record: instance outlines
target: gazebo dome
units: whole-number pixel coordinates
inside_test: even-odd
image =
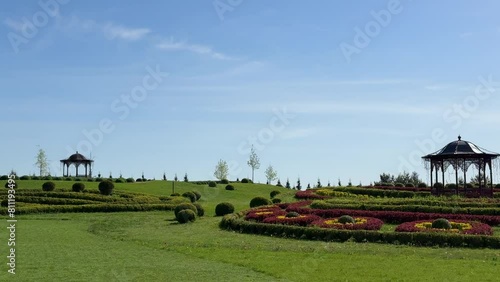
[[[471,142],[462,140],[460,135],[457,140],[452,142],[447,145],[441,149],[433,153],[423,157],[424,158],[437,157],[441,156],[446,158],[447,157],[453,158],[456,157],[467,157],[478,156],[476,157],[483,156],[498,156],[498,154],[483,149]]]
[[[84,156],[83,155],[78,153],[78,150],[75,154],[71,155],[68,159],[70,161],[76,162],[77,161],[87,161],[88,159]]]

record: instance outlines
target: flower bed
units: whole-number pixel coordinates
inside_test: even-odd
[[[269,217],[285,215],[286,211],[277,206],[273,206],[275,207],[268,207],[260,208],[252,210],[246,214],[245,219],[246,220],[252,220],[260,222]]]
[[[320,219],[320,217],[312,214],[307,214],[305,215],[300,215],[296,217],[286,217],[286,215],[271,216],[264,219],[263,223],[277,224],[294,225],[303,226],[307,226],[311,224],[313,222]]]
[[[355,223],[340,223],[338,218],[322,219],[315,221],[310,225],[315,226],[322,228],[332,228],[336,229],[355,230],[378,230],[382,227],[383,223],[380,219],[368,217],[354,217]]]
[[[295,198],[300,199],[325,199],[330,198],[330,196],[320,195],[316,194],[313,190],[307,190],[305,191],[299,191],[295,194]]]
[[[406,222],[399,225],[395,230],[397,232],[442,232],[462,234],[475,235],[492,235],[494,230],[488,225],[483,223],[471,221],[459,220],[450,220],[449,222],[452,227],[448,229],[438,228],[432,228],[432,221],[426,220],[420,220],[418,221]]]

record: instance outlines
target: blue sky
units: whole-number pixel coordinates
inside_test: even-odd
[[[256,172],[256,181],[265,182],[264,169],[273,164],[282,182],[301,178],[303,184],[316,182],[319,177],[323,183],[339,181],[368,184],[384,172],[396,174],[403,170],[418,171],[424,180],[428,179],[419,157],[442,147],[458,135],[492,151],[499,151],[500,35],[499,3],[495,1],[271,1],[147,1],[85,1],[41,0],[45,7],[37,1],[2,1],[0,12],[0,78],[2,105],[0,124],[2,129],[0,175],[15,169],[20,175],[38,172],[34,162],[39,147],[45,150],[51,163],[51,175],[61,175],[59,161],[77,150],[95,159],[94,173],[140,177],[142,170],[147,178],[161,178],[164,171],[170,179],[176,172],[180,178],[187,172],[191,179],[211,179],[218,159],[229,161],[231,179],[251,176],[247,163],[249,147],[253,142],[262,166]]]

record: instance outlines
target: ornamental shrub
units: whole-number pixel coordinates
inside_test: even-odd
[[[174,192],[176,193],[172,193],[170,196],[174,197],[178,197],[181,196],[180,193]]]
[[[117,178],[116,180],[115,178],[115,183],[125,183],[125,179],[123,178]]]
[[[419,183],[417,187],[420,188],[427,188],[427,184],[422,182],[420,183]]]
[[[44,180],[53,180],[53,177],[49,175],[45,176],[41,179]]]
[[[196,207],[197,211],[197,215],[200,217],[204,216],[204,214],[205,212],[203,207],[198,203],[194,203],[192,204]]]
[[[190,222],[194,222],[196,220],[196,216],[195,212],[189,209],[184,209],[186,210],[181,210],[176,216],[177,221],[182,224]]]
[[[250,208],[252,208],[260,206],[270,205],[271,203],[271,201],[263,197],[254,197],[250,202]]]
[[[193,195],[194,193],[196,197],[196,200],[200,200],[202,196],[200,192],[196,191],[192,191]]]
[[[272,201],[272,203],[277,204],[282,202],[282,200],[278,198],[273,198]]]
[[[114,185],[112,181],[108,180],[105,180],[100,182],[98,188],[101,194],[104,195],[110,195],[112,194],[114,189]]]
[[[217,205],[215,209],[216,216],[223,216],[227,214],[230,214],[234,212],[234,206],[230,203],[226,202],[222,202]]]
[[[216,187],[217,186],[216,182],[212,181],[209,181],[208,184],[209,187]]]
[[[466,186],[466,188],[470,189],[474,188],[474,185],[470,183],[467,183]]]
[[[223,179],[219,182],[222,184],[229,184],[229,180],[225,179]]]
[[[126,181],[128,183],[134,183],[135,182],[134,178],[127,178]]]
[[[73,179],[75,180],[73,181],[79,182],[77,181],[82,181],[82,179],[77,177]]]
[[[340,217],[339,216],[338,222],[343,224],[350,223],[355,223],[355,219],[352,217],[348,215],[344,215]]]
[[[6,182],[4,186],[5,188],[10,189],[9,184],[9,182]],[[18,187],[17,182],[15,183],[13,183],[14,189]]]
[[[189,198],[192,203],[196,202],[197,198],[195,194],[192,192],[188,192],[190,191],[183,193],[182,196],[186,198]]]
[[[496,188],[500,188],[500,184],[496,184],[495,187]]]
[[[270,197],[271,199],[275,197],[276,195],[281,194],[281,192],[276,190],[274,190],[270,192]]]
[[[31,177],[27,175],[24,175],[19,178],[21,180],[30,180],[31,178]]]
[[[434,184],[434,188],[437,189],[442,189],[444,187],[442,183],[438,182]]]
[[[8,176],[6,175],[2,175],[1,177],[0,175],[0,180],[8,180]]]
[[[87,178],[87,182],[92,182],[95,180],[92,178]],[[54,180],[55,180],[55,179],[54,178]]]
[[[301,215],[296,212],[289,212],[284,216],[287,218],[293,218],[298,217]]]
[[[85,190],[85,185],[83,183],[79,182],[72,184],[72,191],[75,192],[81,192]]]
[[[100,182],[104,180],[102,179],[104,178],[99,177],[95,178],[95,180],[96,182]]]
[[[447,184],[446,187],[448,189],[456,189],[457,187],[455,183],[449,183],[451,184]]]
[[[31,180],[41,180],[41,177],[37,176],[33,176],[32,175]]]
[[[443,218],[441,218],[434,220],[432,223],[432,228],[441,229],[451,229],[451,224],[448,220]]]
[[[228,184],[227,186],[226,184],[225,190],[227,190],[231,191],[235,190],[234,186],[230,184]]]
[[[179,212],[181,212],[183,210],[190,210],[194,212],[194,214],[197,214],[198,212],[196,206],[195,206],[191,203],[184,203],[177,205],[174,210],[175,217],[177,218]]]
[[[43,191],[53,191],[55,188],[55,183],[50,181],[48,182],[43,183],[42,188]]]
[[[141,182],[144,180],[142,178],[138,178],[137,177],[136,182]]]
[[[404,186],[406,187],[409,188],[413,188],[416,186],[412,183],[408,183]]]
[[[398,187],[404,187],[404,184],[402,183],[395,183],[395,185],[393,186]]]
[[[253,183],[253,181],[252,180],[247,178],[243,178],[241,181],[241,183]]]

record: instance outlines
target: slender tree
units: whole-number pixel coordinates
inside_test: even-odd
[[[40,176],[44,176],[48,174],[49,172],[49,167],[47,158],[46,154],[44,150],[40,148],[38,152],[36,157],[36,161],[35,165],[39,168],[39,174]]]
[[[259,169],[260,167],[260,161],[258,155],[257,155],[253,146],[252,144],[252,146],[249,159],[247,163],[252,169],[252,182],[254,182],[254,170]]]
[[[265,173],[268,184],[271,184],[271,182],[277,179],[277,171],[271,166],[273,165],[269,165],[267,169],[266,168]]]
[[[228,177],[228,172],[229,170],[227,162],[221,159],[220,159],[215,168],[214,177],[215,175],[216,179],[222,180],[223,179],[227,179]]]

